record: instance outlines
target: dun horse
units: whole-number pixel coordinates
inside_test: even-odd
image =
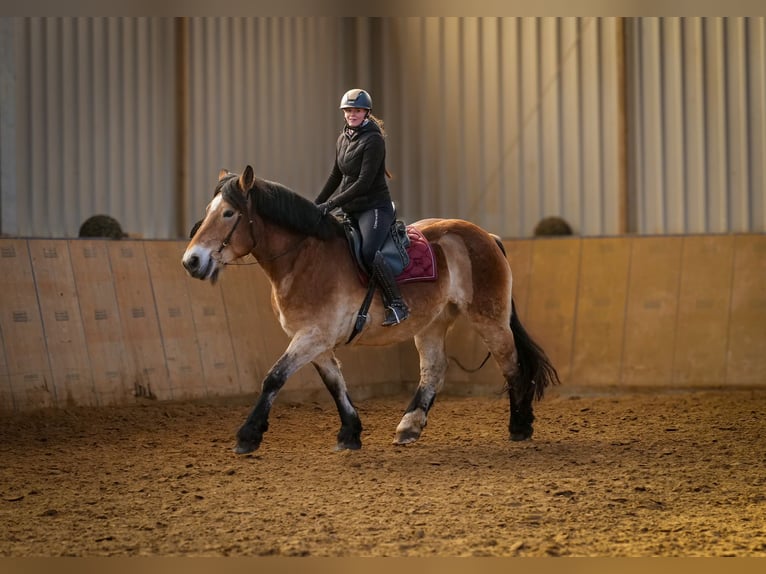
[[[249,165],[240,176],[222,169],[213,197],[181,260],[190,277],[215,282],[224,266],[251,252],[271,281],[273,310],[291,342],[266,375],[256,404],[238,432],[235,452],[242,454],[257,450],[268,427],[268,418],[274,399],[290,375],[311,361],[337,405],[341,423],[337,438],[337,449],[361,449],[362,425],[333,350],[349,341],[365,291],[339,219],[330,214],[323,217],[313,203],[280,184],[257,178]],[[402,285],[402,294],[410,308],[410,319],[394,327],[381,327],[385,312],[378,297],[374,297],[366,325],[350,345],[383,346],[413,338],[420,358],[420,384],[395,431],[394,444],[404,445],[420,438],[436,395],[442,387],[448,364],[444,342],[449,328],[461,313],[474,327],[503,373],[510,402],[510,440],[528,440],[533,434],[533,401],[542,399],[546,387],[559,382],[557,373],[541,348],[528,336],[515,311],[512,295],[512,273],[499,239],[472,223],[455,219],[426,219],[413,224],[430,242],[436,266],[436,280]]]

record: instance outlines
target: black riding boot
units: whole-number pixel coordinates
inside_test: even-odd
[[[382,325],[387,326],[395,325],[405,320],[409,316],[409,311],[408,307],[402,298],[394,276],[383,255],[377,251],[373,264],[373,276],[380,288],[385,309],[385,319]]]

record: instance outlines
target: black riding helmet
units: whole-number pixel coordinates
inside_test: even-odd
[[[357,89],[352,89],[346,92],[343,96],[340,103],[340,109],[349,108],[357,108],[371,110],[372,108],[372,99],[368,92],[362,89],[355,88]]]

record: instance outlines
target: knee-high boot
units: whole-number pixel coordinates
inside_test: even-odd
[[[373,264],[373,275],[380,288],[385,309],[385,319],[382,325],[387,326],[395,325],[405,320],[409,316],[409,311],[408,307],[402,298],[394,276],[383,255],[377,251]]]

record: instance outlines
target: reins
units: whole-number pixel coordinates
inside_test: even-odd
[[[298,249],[303,242],[307,239],[307,237],[303,237],[294,244],[284,251],[276,255],[271,256],[267,258],[263,259],[263,261],[256,260],[252,262],[221,262],[225,265],[230,266],[242,266],[257,265],[274,261]]]

